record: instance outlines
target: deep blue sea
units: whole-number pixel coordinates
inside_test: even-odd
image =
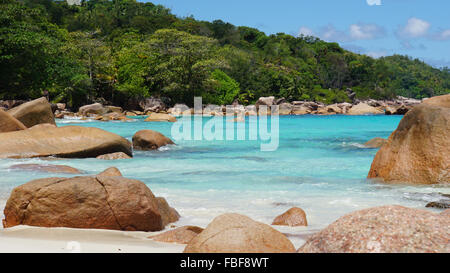
[[[10,170],[11,165],[24,163],[57,164],[69,165],[90,174],[98,173],[111,166],[118,167],[125,177],[138,179],[146,183],[156,196],[165,196],[171,206],[175,207],[183,217],[177,225],[188,224],[206,226],[214,217],[226,212],[238,212],[268,224],[278,215],[293,206],[301,207],[306,211],[309,224],[306,228],[277,228],[293,236],[292,240],[298,244],[304,239],[294,235],[314,232],[326,226],[348,212],[375,206],[393,204],[422,208],[429,202],[439,200],[438,193],[450,193],[450,188],[442,186],[418,186],[390,185],[367,180],[366,176],[377,150],[364,148],[362,144],[375,137],[387,138],[397,126],[402,117],[398,116],[284,116],[279,118],[279,147],[276,151],[264,152],[260,150],[260,142],[245,140],[238,141],[176,140],[177,145],[164,147],[156,151],[134,153],[134,158],[129,160],[107,161],[92,159],[78,159],[46,160],[42,159],[0,160],[0,204],[3,208],[12,188],[36,178],[53,176],[45,173]],[[143,129],[153,129],[171,138],[172,123],[144,122],[142,118],[136,118],[134,122],[107,122],[60,119],[58,126],[76,125],[100,128],[120,135],[130,140],[134,133]],[[246,126],[253,122],[247,119]],[[203,118],[204,124],[210,118]],[[224,122],[225,127],[232,123]]]

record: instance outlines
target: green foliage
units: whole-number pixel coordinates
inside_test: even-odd
[[[210,74],[215,69],[224,66],[225,62],[220,57],[215,54],[216,41],[206,37],[198,36],[171,29],[163,29],[156,32],[143,42],[139,42],[130,49],[126,48],[119,52],[116,65],[118,68],[118,80],[117,89],[130,95],[143,97],[148,95],[159,96],[164,95],[175,101],[192,101],[193,96],[202,95],[207,87]]]
[[[399,95],[416,98],[450,93],[450,72],[448,68],[436,69],[416,59],[397,55],[377,59],[343,50],[337,43],[328,43],[314,37],[295,37],[282,33],[267,35],[254,28],[240,27],[218,20],[211,22],[199,21],[191,17],[177,18],[164,6],[130,0],[100,0],[82,1],[82,6],[68,6],[65,1],[41,0],[0,0],[0,99],[40,97],[42,90],[48,90],[54,101],[64,101],[75,107],[101,97],[116,104],[123,104],[130,98],[151,96],[166,97],[175,102],[193,103],[193,96],[202,95],[206,103],[227,104],[238,98],[241,103],[253,103],[261,96],[284,97],[289,100],[314,100],[327,103],[349,101],[345,89],[352,88],[358,98],[386,99]]]
[[[202,96],[205,103],[209,103],[219,105],[230,105],[238,96],[240,92],[239,84],[225,73],[219,69],[215,69],[211,74],[210,80],[211,86],[211,90],[207,90]]]

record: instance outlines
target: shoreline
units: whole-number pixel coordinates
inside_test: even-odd
[[[414,204],[422,200],[429,198],[437,198],[436,194],[425,193],[427,196],[414,196],[417,194],[416,190],[411,191],[411,189],[397,190],[395,186],[390,187],[368,186],[360,185],[359,178],[354,181],[343,183],[344,187],[334,182],[342,182],[339,180],[348,180],[349,174],[347,171],[343,177],[337,176],[335,180],[333,174],[338,174],[343,165],[344,161],[340,160],[337,164],[331,159],[338,158],[349,151],[345,149],[340,149],[342,142],[347,140],[347,133],[354,133],[354,129],[373,135],[373,131],[377,129],[376,122],[367,127],[361,126],[359,119],[350,118],[345,124],[348,131],[344,130],[342,134],[337,134],[342,138],[335,143],[327,138],[325,143],[322,148],[328,151],[334,147],[338,148],[333,158],[329,153],[324,157],[318,157],[318,161],[309,166],[316,166],[319,161],[321,169],[326,168],[332,170],[324,176],[327,177],[333,177],[329,183],[306,183],[302,180],[295,179],[296,183],[292,184],[292,178],[285,181],[288,183],[274,184],[272,182],[280,179],[284,179],[285,171],[292,170],[293,162],[298,162],[298,159],[304,159],[304,157],[296,155],[292,156],[292,151],[287,144],[285,148],[279,151],[279,155],[283,156],[283,152],[291,155],[279,165],[276,165],[277,172],[269,176],[273,179],[261,180],[261,175],[255,177],[253,181],[260,183],[265,181],[271,183],[273,190],[262,192],[255,192],[252,188],[251,184],[245,186],[238,183],[239,190],[234,189],[234,184],[230,184],[228,192],[233,193],[233,188],[236,193],[230,200],[228,196],[226,199],[214,198],[224,195],[222,189],[218,191],[210,190],[209,186],[184,190],[178,190],[176,185],[165,190],[167,179],[173,180],[173,173],[164,178],[160,172],[149,174],[147,169],[141,167],[140,172],[136,172],[136,169],[130,168],[130,163],[126,169],[128,173],[127,177],[133,177],[140,180],[133,180],[123,177],[119,170],[110,166],[107,170],[95,176],[90,176],[59,179],[57,182],[54,178],[44,178],[46,183],[51,183],[45,186],[46,191],[37,190],[36,193],[45,194],[47,190],[50,192],[55,192],[56,200],[63,205],[67,203],[69,208],[73,203],[67,202],[62,198],[67,194],[71,196],[78,196],[72,185],[77,184],[86,187],[86,200],[93,200],[97,206],[92,206],[95,208],[108,208],[102,203],[110,199],[97,198],[103,194],[104,183],[110,183],[117,186],[113,188],[116,195],[116,200],[120,200],[121,194],[125,193],[129,183],[133,183],[138,188],[143,190],[142,192],[138,191],[134,197],[129,199],[133,202],[142,196],[157,203],[157,207],[147,207],[149,213],[159,212],[161,216],[161,221],[147,222],[142,226],[133,226],[133,230],[162,230],[159,232],[127,232],[122,230],[128,230],[126,225],[121,225],[119,221],[112,218],[101,219],[98,221],[107,220],[105,224],[97,222],[90,223],[86,226],[79,216],[81,214],[73,215],[67,214],[68,210],[54,209],[39,209],[39,203],[35,206],[16,206],[13,204],[23,204],[21,200],[23,193],[29,191],[35,191],[32,185],[27,183],[19,190],[13,192],[10,197],[12,202],[8,200],[8,204],[5,208],[5,212],[6,218],[4,224],[5,227],[14,227],[0,230],[0,252],[69,252],[75,249],[85,252],[105,252],[109,253],[118,252],[145,252],[149,253],[154,252],[158,253],[177,252],[183,251],[185,245],[178,245],[155,242],[148,238],[149,236],[172,230],[172,228],[181,227],[186,224],[186,218],[180,220],[180,215],[172,208],[178,208],[184,217],[188,217],[192,220],[190,225],[198,223],[204,227],[211,224],[199,222],[192,214],[193,210],[202,210],[202,214],[213,212],[215,218],[210,223],[214,222],[216,218],[230,213],[228,211],[233,211],[235,216],[228,216],[236,220],[234,224],[240,224],[242,217],[247,217],[242,215],[248,215],[257,221],[268,229],[273,218],[285,209],[294,206],[300,207],[308,212],[308,228],[284,228],[273,227],[280,236],[288,238],[287,242],[292,245],[292,249],[297,249],[305,244],[305,241],[311,242],[310,236],[322,236],[317,234],[327,230],[330,231],[330,227],[335,219],[341,219],[343,234],[349,228],[359,229],[359,225],[348,227],[345,221],[344,213],[349,213],[356,217],[360,214],[368,215],[367,219],[370,223],[370,216],[372,212],[378,215],[387,215],[391,217],[387,225],[395,224],[398,218],[397,215],[403,215],[405,211],[408,215],[404,217],[413,217],[416,212],[421,214],[424,219],[435,219],[442,222],[447,221],[439,215],[430,212],[430,210],[422,208],[416,209]],[[14,132],[4,136],[17,135],[33,136],[38,132],[45,132],[43,139],[48,139],[45,137],[51,130],[61,132],[68,128],[74,130],[73,128],[77,128],[81,131],[88,130],[94,130],[94,128],[74,127],[56,127],[56,125],[38,125],[37,129],[31,129],[36,125],[29,125],[30,128],[24,129],[23,132],[15,133]],[[71,218],[69,226],[63,222],[58,222],[59,214],[48,214],[43,217],[56,218],[54,222],[45,223],[33,222],[35,218],[20,217],[21,213],[41,215],[41,211],[53,213],[62,213],[61,219],[65,220],[66,214]],[[230,174],[229,168],[236,167],[236,175],[243,168],[242,160],[237,157],[238,161],[231,162],[225,169],[223,164],[219,162],[215,164],[209,164],[205,171],[210,175],[211,170],[219,170],[224,173]],[[202,154],[197,157],[191,154],[189,163],[193,163],[190,168],[180,170],[179,176],[182,182],[186,182],[186,174],[196,174],[191,171],[201,172],[197,159],[203,159]],[[105,134],[105,138],[103,138],[103,131],[99,131],[99,137],[104,140],[100,143],[105,143],[106,140],[119,140],[124,143],[124,147],[131,148],[131,143],[119,135],[112,133]],[[179,159],[170,157],[166,158],[162,157],[158,163],[160,167],[160,171],[165,169],[164,164],[175,164],[175,162],[186,163],[183,158]],[[271,167],[267,164],[263,164],[258,158],[254,163],[246,162],[245,169],[250,175],[252,169],[260,171],[261,166]],[[294,126],[285,132],[292,142],[298,143],[298,133],[301,127]],[[295,172],[289,173],[294,177],[304,177],[311,173],[315,178],[316,174],[309,169],[302,170],[297,167]],[[320,126],[325,137],[336,132],[326,123]],[[411,115],[417,114],[423,108],[430,109],[429,111],[435,110],[437,107],[425,105],[412,109]],[[399,198],[405,197],[405,193],[408,200],[399,203],[409,203],[408,207],[393,206],[387,204],[396,204]],[[347,165],[348,171],[355,170],[355,164],[361,164],[361,159],[356,161],[349,160]],[[110,208],[114,215],[122,215],[116,211],[120,212],[127,206],[114,206],[114,209]],[[83,204],[91,204],[88,202],[75,202],[82,209],[88,212],[92,208]],[[125,211],[127,217],[134,217],[139,220],[139,212],[131,211]],[[373,152],[369,153],[364,153],[364,162],[373,161]],[[373,195],[374,190],[380,194],[386,193],[384,201],[380,202],[377,197]],[[148,195],[146,189],[151,187],[161,197],[157,197]],[[378,128],[378,130],[382,130],[383,134],[388,134],[384,130],[391,131],[389,126],[383,125]],[[273,208],[274,202],[286,202],[283,206],[278,209]],[[251,210],[241,208],[242,204],[248,203],[251,199]],[[447,226],[445,225],[436,226],[436,230],[431,235],[437,234],[442,237],[439,227]],[[210,177],[207,182],[212,182],[216,181],[222,183],[223,177],[219,178],[215,177],[215,180]],[[68,135],[78,135],[79,131],[71,131],[62,137],[63,140]],[[53,116],[48,106],[44,117],[54,117]],[[409,230],[410,226],[404,226],[395,231],[402,233],[402,230]],[[303,125],[307,127],[312,124],[316,124],[317,120],[310,119],[309,123]],[[91,228],[104,228],[117,229],[123,231],[103,230],[93,229]],[[127,162],[117,161],[114,165],[120,167],[119,165],[125,166]],[[384,221],[377,224],[379,228],[378,232],[383,230]],[[440,243],[435,250],[445,249],[445,244]],[[271,198],[275,190],[282,198]],[[85,228],[87,229],[56,228],[60,226]],[[188,203],[192,203],[192,199],[196,201],[195,207],[185,205]],[[49,145],[49,147],[64,146],[64,142],[58,142],[59,145]],[[324,165],[322,158],[329,158],[331,161]],[[198,196],[197,192],[206,190],[206,195]],[[147,121],[157,121],[164,116],[159,115],[153,120],[144,120]],[[169,229],[163,229],[169,223],[176,223],[176,225],[171,225]],[[356,170],[355,175],[366,173],[366,169],[359,172]],[[306,133],[307,139],[315,141],[317,137],[312,138]],[[40,226],[42,227],[16,226],[21,224],[28,225]],[[151,184],[152,177],[161,180]],[[4,151],[7,151],[12,146],[4,145]],[[358,193],[349,197],[349,190]],[[132,125],[133,131],[138,130],[140,126],[136,126]],[[163,197],[168,198],[172,207],[171,208]],[[217,202],[212,204],[207,201],[212,198]],[[411,183],[411,188],[416,189],[416,183]],[[173,212],[177,214],[176,219],[172,219]],[[41,99],[38,103],[49,104]],[[104,107],[100,105],[99,111],[104,111]],[[113,192],[107,191],[105,198]],[[332,190],[326,196],[327,188]],[[133,146],[138,147],[139,145],[135,143],[133,139]],[[91,165],[90,161],[82,161],[87,164]],[[245,221],[254,221],[249,218],[245,218]],[[163,131],[169,129],[168,123]],[[136,225],[140,225],[142,223],[136,220]],[[146,127],[145,123],[141,123],[141,127]],[[41,200],[38,196],[32,200]],[[397,122],[392,122],[393,129]],[[163,223],[162,216],[167,217]],[[57,155],[60,151],[51,152]],[[312,185],[313,187],[307,187],[302,185]],[[14,121],[14,119],[6,115],[9,119]],[[5,138],[4,144],[7,144],[7,138]],[[268,214],[268,207],[272,208]],[[236,213],[243,213],[237,217]],[[420,221],[416,225],[423,225]],[[358,234],[365,231],[358,230]],[[429,236],[425,232],[422,236]],[[88,219],[97,219],[95,216]],[[437,102],[429,100],[432,104]],[[163,198],[158,200],[164,201],[157,201],[156,198]],[[360,240],[355,239],[355,244]],[[43,228],[50,226],[55,228]],[[117,113],[110,108],[111,112]],[[315,146],[310,146],[313,148],[319,148]],[[231,175],[229,179],[236,176]],[[99,193],[95,191],[98,187]],[[175,198],[181,196],[186,198]],[[353,126],[349,121],[354,122]],[[27,123],[27,119],[22,118]],[[67,159],[67,161],[72,161],[72,159]],[[101,165],[111,165],[106,163]],[[200,177],[200,181],[205,178]],[[390,191],[391,187],[395,191]],[[440,194],[443,198],[445,194]],[[335,208],[330,210],[330,206]],[[394,244],[401,243],[395,241]],[[76,248],[81,246],[81,250]],[[334,145],[329,146],[330,142]],[[88,158],[96,156],[87,156]],[[193,182],[197,179],[191,179]],[[420,251],[421,247],[416,249]],[[321,188],[325,189],[324,193]],[[43,207],[46,206],[44,201]],[[377,152],[384,151],[382,149]],[[283,170],[281,174],[279,170]],[[44,179],[40,182],[44,183]],[[384,207],[376,207],[380,205]],[[67,244],[75,241],[75,243]],[[44,249],[41,245],[45,245]],[[371,251],[367,249],[363,251]],[[317,181],[313,179],[312,182]],[[298,194],[302,192],[305,194]],[[44,199],[48,197],[43,196]]]
[[[187,244],[168,243],[160,242],[147,238],[172,230],[168,228],[158,232],[121,231],[101,229],[86,229],[66,228],[60,227],[50,228],[21,225],[9,228],[0,228],[0,253],[109,253],[182,253]],[[279,230],[291,240],[297,248],[304,244],[308,238],[320,230],[305,230],[298,232],[296,228],[278,227],[271,226]]]
[[[29,252],[34,253],[64,253],[77,252],[77,244],[67,244],[70,242],[78,242],[81,248],[79,252],[98,253],[181,253],[185,246],[183,245],[171,244],[154,241],[145,237],[161,233],[159,232],[149,233],[143,232],[130,232],[109,230],[89,229],[59,228],[50,228],[26,226],[21,225],[6,229],[0,229],[0,253],[25,253]]]

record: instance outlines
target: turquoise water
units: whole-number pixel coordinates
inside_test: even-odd
[[[183,217],[177,225],[191,224],[205,226],[217,215],[227,212],[238,212],[269,224],[279,214],[293,206],[298,206],[305,209],[310,226],[306,228],[277,228],[292,235],[293,240],[298,246],[304,238],[299,235],[317,231],[348,212],[378,205],[398,204],[422,209],[427,202],[439,200],[438,193],[450,193],[450,188],[441,186],[418,186],[388,185],[365,180],[376,150],[363,148],[362,144],[375,137],[388,137],[400,122],[401,116],[286,116],[279,119],[280,140],[278,150],[271,152],[261,152],[259,141],[177,141],[177,145],[150,152],[134,152],[134,158],[129,160],[105,161],[95,159],[47,160],[40,159],[0,160],[0,204],[3,208],[12,188],[36,178],[50,176],[44,173],[9,170],[10,165],[25,163],[64,164],[80,169],[87,174],[95,174],[111,166],[118,167],[126,177],[138,179],[146,183],[156,195],[166,197],[169,203],[179,211]],[[58,121],[59,126],[74,125],[96,127],[118,134],[131,140],[132,134],[142,129],[152,129],[171,137],[171,123],[150,123],[138,118],[133,122],[105,122],[73,120]]]

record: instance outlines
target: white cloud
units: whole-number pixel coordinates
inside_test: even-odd
[[[351,25],[350,26],[350,37],[355,40],[368,40],[378,38],[384,36],[385,32],[383,28],[377,25],[373,24],[353,24]]]
[[[382,0],[366,0],[368,5],[372,6],[376,5],[379,6],[382,4],[381,1]]]
[[[424,20],[417,18],[413,17],[411,18],[410,18],[405,26],[399,29],[400,30],[396,33],[402,38],[416,38],[425,36],[428,32],[429,28],[432,27],[430,23]]]
[[[379,26],[375,24],[364,24],[360,23],[358,24],[353,24],[345,31],[337,29],[334,25],[330,24],[322,27],[316,32],[310,28],[303,26],[299,29],[299,35],[310,36],[316,36],[326,41],[331,42],[349,42],[359,40],[369,40],[384,37],[386,33],[383,27]]]
[[[435,34],[434,34],[432,38],[436,40],[450,40],[450,29],[446,29],[446,30],[441,31]]]
[[[331,24],[321,28],[319,35],[319,37],[326,41],[333,42],[346,42],[351,40],[349,36],[349,35],[342,31],[338,30],[332,25]]]
[[[299,31],[298,35],[301,36],[299,35],[309,36],[313,36],[314,34],[313,30],[307,27],[302,26],[299,30]]]

